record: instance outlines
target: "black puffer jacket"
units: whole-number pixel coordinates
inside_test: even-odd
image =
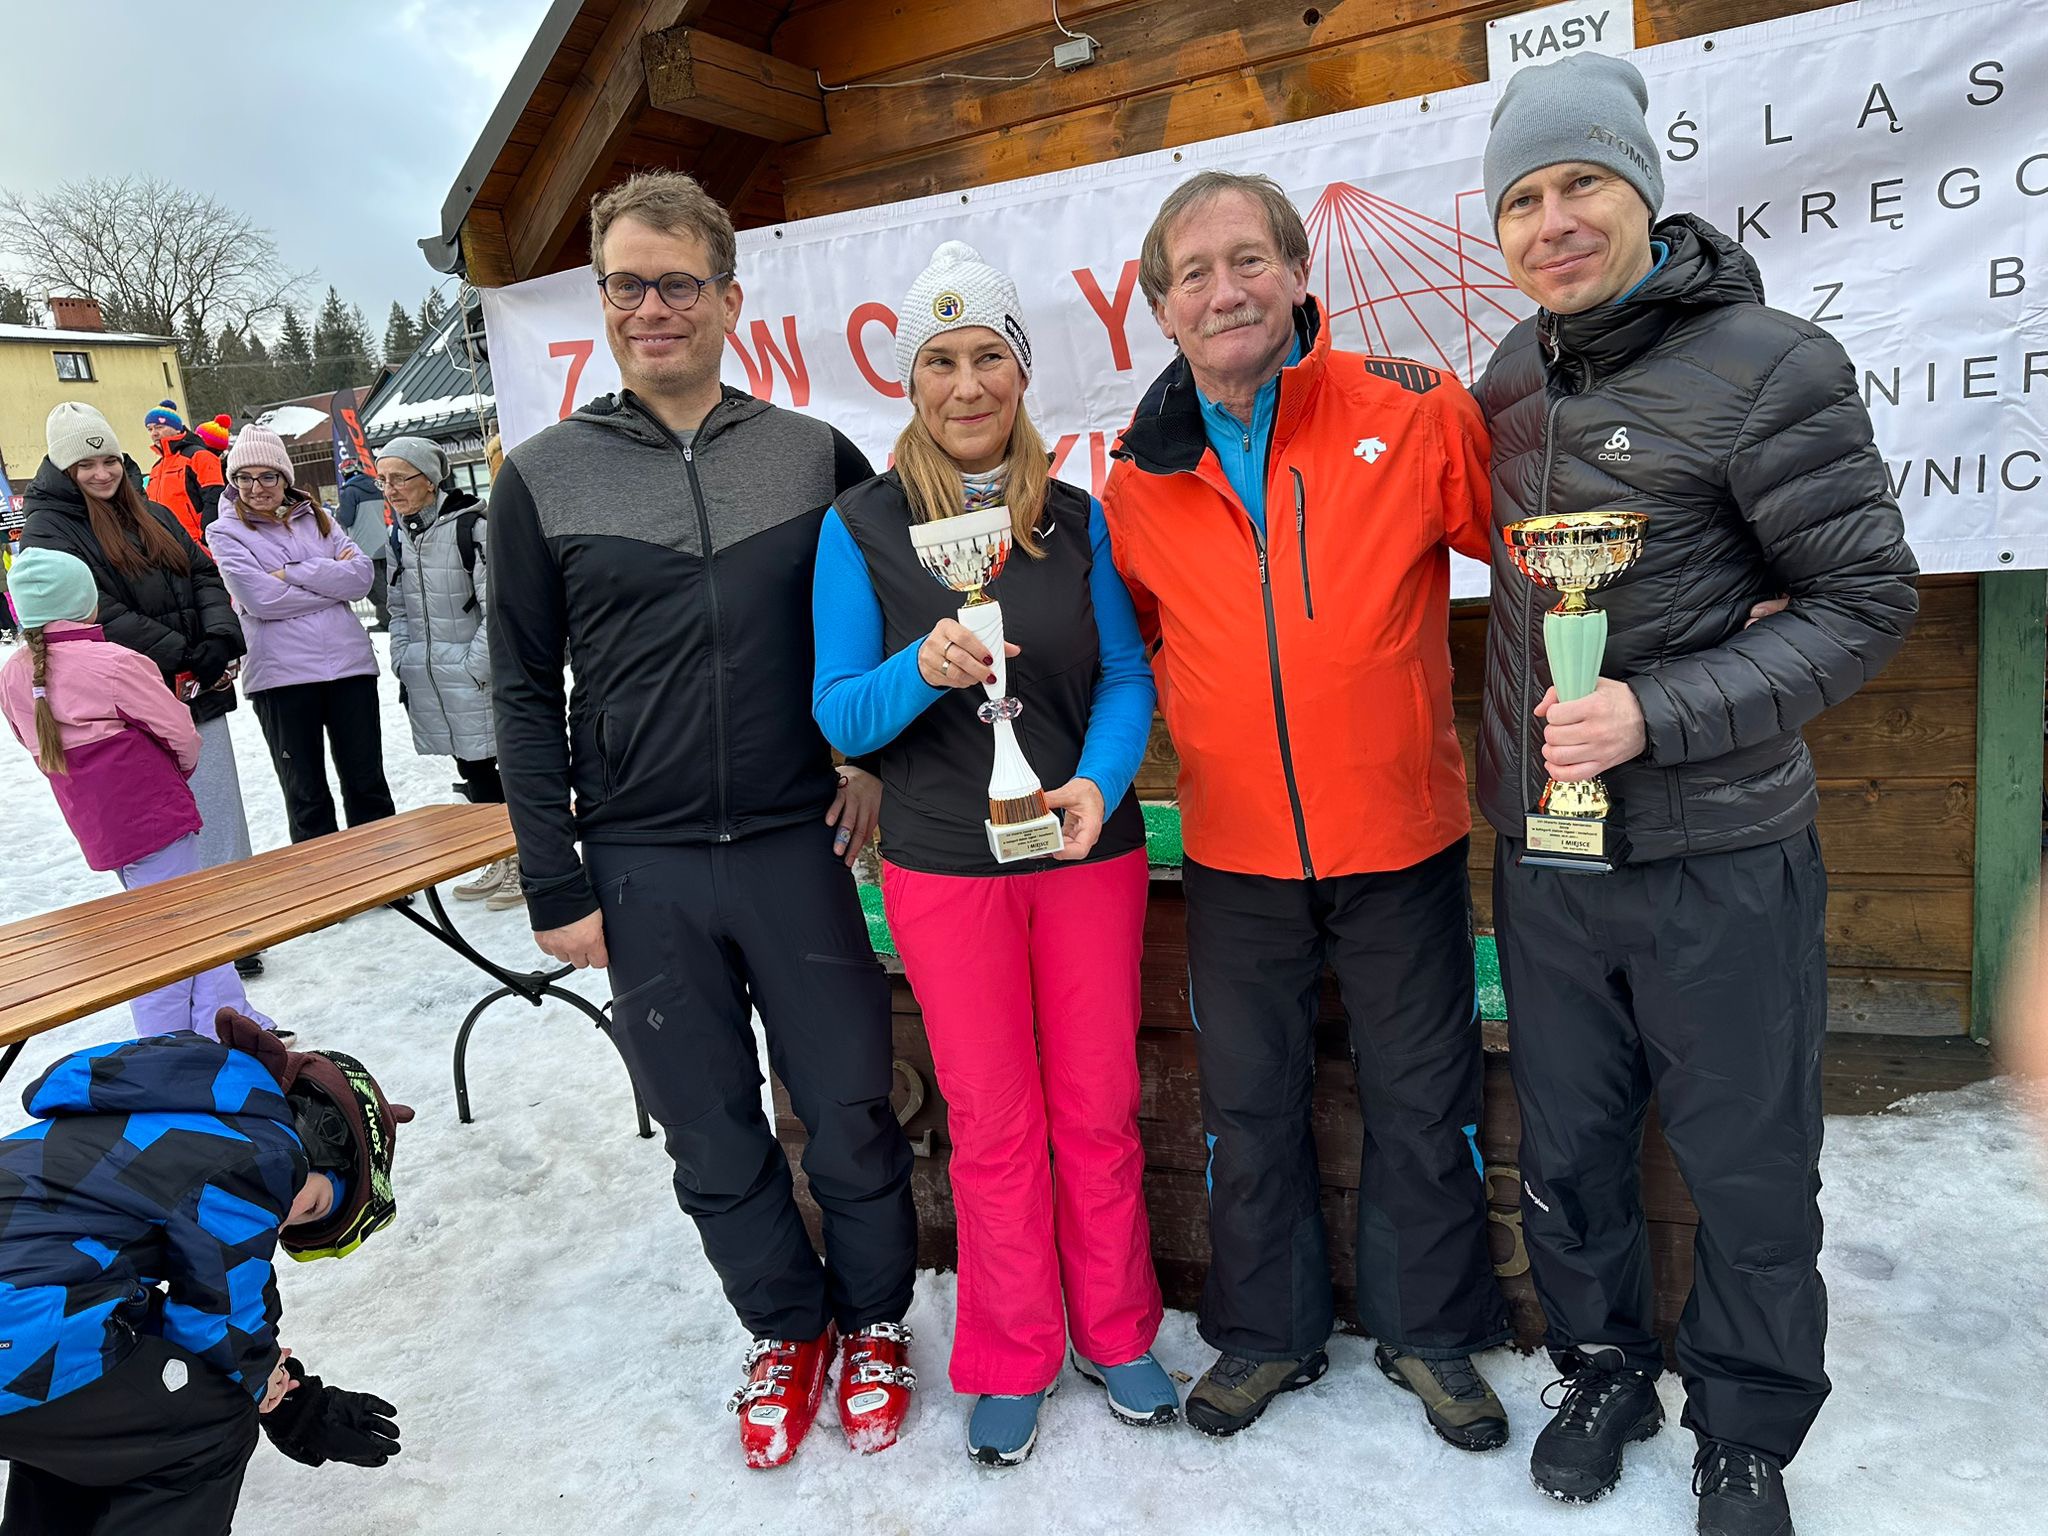
[[[100,595],[100,624],[110,640],[148,656],[172,687],[179,672],[192,672],[206,689],[191,705],[196,724],[220,717],[237,706],[234,688],[211,689],[230,661],[245,654],[247,642],[212,558],[188,536],[172,511],[152,502],[148,510],[172,535],[186,555],[188,571],[151,568],[131,577],[114,568],[91,528],[83,495],[72,480],[45,458],[23,499],[26,518],[21,547],[54,549],[76,556],[92,570]]]
[[[1814,769],[1800,727],[1872,678],[1898,650],[1917,613],[1916,567],[1847,355],[1823,329],[1763,305],[1761,279],[1750,256],[1702,220],[1679,215],[1656,226],[1669,257],[1627,302],[1565,317],[1542,312],[1511,331],[1475,391],[1492,430],[1495,523],[1542,514],[1610,508],[1649,514],[1641,559],[1593,600],[1610,618],[1603,674],[1627,682],[1643,707],[1648,745],[1641,757],[1606,772],[1635,862],[1756,845],[1787,836],[1810,822],[1818,805]],[[1499,832],[1519,838],[1545,783],[1540,725],[1530,714],[1549,684],[1540,617],[1558,598],[1521,576],[1497,538],[1478,775],[1481,810]],[[1751,604],[1782,592],[1792,598],[1789,610],[1744,628]]]

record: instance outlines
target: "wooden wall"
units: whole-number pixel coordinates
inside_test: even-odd
[[[1976,780],[1977,586],[1974,576],[1923,579],[1921,618],[1898,658],[1877,680],[1806,728],[1820,780],[1819,831],[1831,878],[1827,933],[1831,963],[1830,1020],[1832,1029],[1896,1035],[1953,1035],[1969,1030]],[[1457,720],[1471,781],[1487,608],[1480,603],[1457,606],[1450,627]],[[1162,724],[1158,723],[1138,783],[1142,798],[1171,799],[1178,763]],[[1472,886],[1478,925],[1492,927],[1490,888],[1493,833],[1474,807]]]
[[[1094,65],[1007,83],[940,82],[912,88],[828,93],[828,135],[781,151],[770,160],[787,217],[795,219],[1023,177],[1462,86],[1487,78],[1485,21],[1530,8],[1530,0],[1068,0],[1060,12],[1070,28],[1096,36],[1103,48]],[[817,67],[828,85],[910,79],[941,73],[1021,77],[1040,67],[1054,42],[1047,0],[797,0],[771,38],[774,55]],[[1637,41],[1644,46],[1820,8],[1829,0],[1636,0]]]

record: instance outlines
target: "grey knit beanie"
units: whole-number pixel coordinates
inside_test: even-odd
[[[393,439],[375,451],[375,458],[397,458],[411,465],[438,488],[447,480],[450,472],[447,455],[438,445],[423,437],[408,435]]]
[[[1662,167],[1646,122],[1647,88],[1639,69],[1625,59],[1583,52],[1546,65],[1527,67],[1512,77],[1496,105],[1484,157],[1484,187],[1493,220],[1498,224],[1501,201],[1517,182],[1536,170],[1562,163],[1583,162],[1607,168],[1633,185],[1655,219],[1665,193]]]

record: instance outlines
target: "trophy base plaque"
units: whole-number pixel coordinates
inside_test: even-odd
[[[1611,874],[1623,861],[1625,851],[1617,829],[1604,819],[1530,813],[1525,817],[1525,847],[1518,860],[1521,865],[1589,874]]]
[[[1059,814],[1049,811],[1027,821],[1003,824],[992,821],[984,822],[992,855],[1000,863],[1048,857],[1061,851],[1064,846],[1063,825]]]
[[[1609,874],[1626,860],[1626,846],[1619,820],[1612,815],[1615,808],[1603,781],[1597,777],[1584,781],[1548,783],[1536,810],[1525,816],[1525,849],[1518,862],[1525,865],[1591,874]]]

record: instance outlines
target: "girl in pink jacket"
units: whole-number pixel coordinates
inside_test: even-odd
[[[98,596],[93,574],[77,557],[47,548],[20,553],[10,572],[9,593],[28,644],[0,666],[0,709],[16,739],[35,756],[90,867],[116,872],[125,888],[133,889],[197,871],[200,814],[186,781],[198,764],[200,741],[189,710],[166,688],[157,667],[141,654],[106,640],[96,624]],[[224,964],[134,999],[130,1005],[140,1036],[190,1029],[211,1037],[220,1007],[249,1012],[247,995],[232,964]]]

